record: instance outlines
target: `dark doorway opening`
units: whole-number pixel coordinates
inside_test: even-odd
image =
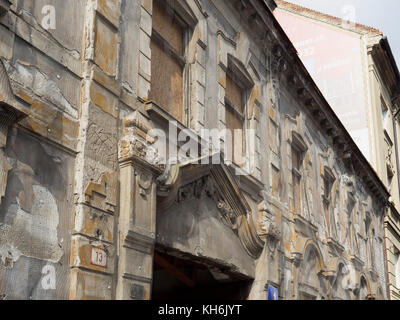
[[[233,274],[207,262],[197,258],[189,256],[184,257],[156,250],[154,257],[152,300],[165,301],[185,301],[208,300],[244,300],[248,297],[252,280]]]

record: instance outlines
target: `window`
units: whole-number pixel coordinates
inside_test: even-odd
[[[396,285],[397,288],[400,289],[400,251],[397,249],[395,249],[394,260],[395,271]]]
[[[324,170],[323,183],[324,184],[323,197],[325,217],[327,221],[330,221],[331,197],[332,187],[335,180],[335,178],[330,168],[325,166]]]
[[[280,153],[279,152],[279,128],[277,124],[270,118],[269,122],[270,124],[270,147],[272,151],[276,154]]]
[[[226,122],[226,128],[230,130],[232,138],[232,144],[228,147],[232,155],[232,159],[235,164],[241,167],[245,164],[243,163],[244,147],[244,131],[245,117],[244,113],[245,107],[245,91],[236,77],[228,69],[226,80],[225,102]]]
[[[178,120],[183,122],[184,99],[184,77],[186,63],[185,52],[185,47],[188,27],[174,10],[168,6],[166,1],[155,0],[153,3],[153,28],[151,42],[151,52],[152,56],[151,63],[151,87],[149,97],[152,100]]]
[[[292,161],[292,193],[293,205],[293,209],[295,213],[300,214],[301,212],[301,164],[302,160],[301,157],[301,153],[298,149],[293,146],[292,147],[291,151]]]
[[[382,120],[383,128],[385,131],[387,127],[388,113],[388,109],[382,97],[381,96],[381,100],[382,116]]]
[[[331,199],[330,195],[331,193],[331,189],[332,185],[331,184],[331,180],[327,177],[325,176],[323,180],[324,180],[324,208],[325,218],[327,222],[330,221],[330,207]]]
[[[280,172],[278,168],[271,164],[272,178],[272,195],[277,198],[279,197],[279,192],[280,176]]]
[[[394,174],[393,173],[390,167],[388,165],[387,167],[387,185],[389,189],[390,190]]]

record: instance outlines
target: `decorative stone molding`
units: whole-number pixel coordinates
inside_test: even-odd
[[[219,191],[218,192],[217,187],[215,184],[215,180],[209,175],[184,186],[179,189],[178,194],[176,201],[178,203],[194,199],[201,199],[206,196],[212,199],[217,205],[218,210],[221,214],[221,220],[227,225],[234,230],[238,229],[237,228],[237,220],[235,216],[232,208],[226,201]]]
[[[221,215],[222,222],[231,228],[238,236],[245,249],[250,256],[255,259],[259,257],[264,247],[264,243],[258,234],[256,226],[254,224],[251,209],[249,205],[240,190],[236,179],[228,168],[224,164],[216,165],[195,165],[190,164],[177,165],[170,169],[170,176],[164,179],[164,182],[158,185],[159,190],[158,195],[157,210],[161,207],[163,211],[167,210],[172,204],[195,199],[201,199],[205,197],[211,198],[215,203]]]
[[[264,201],[259,204],[258,209],[257,231],[260,238],[264,240],[275,241],[280,242],[281,233],[276,224],[276,219],[267,201]]]
[[[153,145],[155,141],[152,137],[148,136],[147,134],[151,127],[148,121],[138,110],[123,119],[124,134],[120,141],[119,140],[118,154],[120,162],[122,162],[130,159],[143,164],[143,165],[147,165],[157,171],[165,171],[165,165],[161,163],[165,160],[160,157],[158,152]]]
[[[117,196],[118,184],[116,180],[117,176],[113,173],[107,173],[102,176],[100,183],[95,183],[91,182],[88,186],[85,191],[85,202],[93,207],[109,213],[114,215],[117,205]]]

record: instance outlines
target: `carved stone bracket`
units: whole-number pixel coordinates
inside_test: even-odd
[[[120,162],[131,160],[135,161],[140,164],[161,172],[165,170],[164,159],[159,156],[158,150],[155,149],[154,144],[154,139],[148,133],[151,127],[148,121],[138,110],[123,119],[124,134],[119,143],[118,153]]]
[[[269,205],[268,201],[264,201],[259,204],[258,209],[257,232],[259,237],[267,244],[269,251],[270,256],[273,256],[277,248],[281,238],[281,232],[276,224],[276,219]]]

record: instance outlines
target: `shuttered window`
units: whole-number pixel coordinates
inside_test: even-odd
[[[228,148],[232,153],[232,159],[235,164],[242,167],[244,164],[242,159],[244,152],[244,119],[245,121],[244,112],[244,90],[237,83],[229,73],[227,74],[226,83],[225,99],[226,109],[226,128],[230,130],[232,137],[232,145],[228,146]],[[238,128],[240,131],[235,132]]]
[[[181,122],[183,121],[184,95],[184,71],[186,62],[184,55],[184,49],[185,45],[184,38],[186,29],[184,24],[179,18],[172,8],[165,6],[162,1],[153,1],[153,31],[151,41],[151,86],[149,98]]]
[[[301,175],[300,171],[301,165],[301,152],[292,146],[292,152],[291,150],[292,158],[292,187],[293,195],[292,193],[293,201],[293,209],[295,213],[300,214],[301,214]]]

